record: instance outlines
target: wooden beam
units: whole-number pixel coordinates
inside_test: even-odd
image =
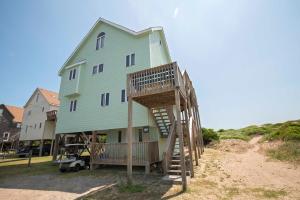
[[[189,128],[189,118],[187,112],[187,102],[185,102],[185,107],[184,112],[185,122],[187,133],[188,146],[189,156],[190,161],[188,162],[190,163],[191,177],[194,177],[193,161],[192,150],[191,144],[191,140]]]
[[[182,190],[185,191],[186,191],[187,187],[186,170],[185,159],[184,150],[184,146],[183,131],[181,121],[180,100],[179,87],[175,92],[176,111],[177,121],[177,127],[176,125],[177,133],[179,138],[180,152],[181,167],[182,185]]]
[[[96,148],[95,150],[96,138],[96,133],[94,130],[92,133],[92,143],[91,147],[90,162],[90,170],[94,170],[94,161],[93,157],[95,154]]]
[[[55,138],[54,148],[52,160],[55,161],[57,158],[59,146],[60,136],[61,135],[57,134],[56,133]]]
[[[133,101],[131,96],[129,96],[128,99],[128,121],[127,138],[128,147],[127,150],[127,172],[128,184],[131,184],[132,182],[132,105]]]

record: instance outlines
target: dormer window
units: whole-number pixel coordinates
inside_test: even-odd
[[[103,32],[102,32],[98,34],[96,44],[96,50],[99,50],[99,48],[103,48],[104,46],[105,33]]]
[[[69,80],[75,79],[76,77],[76,69],[72,69],[74,70],[70,70],[69,73]]]

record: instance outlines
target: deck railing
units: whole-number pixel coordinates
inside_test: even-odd
[[[156,67],[147,69],[129,74],[127,78],[127,87],[128,95],[134,97],[144,95],[148,95],[168,91],[174,89],[179,86],[183,93],[184,91],[184,84],[182,75],[178,66],[176,62]]]
[[[93,164],[106,164],[127,165],[127,153],[128,143],[92,143],[92,147],[93,151],[91,155]],[[152,141],[148,142],[134,142],[132,145],[132,159],[133,165],[141,166],[153,163],[159,161],[158,142],[156,141]]]
[[[47,120],[51,121],[55,121],[56,120],[57,110],[52,110],[50,111],[49,111],[45,114],[47,114]]]
[[[163,168],[165,175],[168,169],[170,164],[170,160],[172,155],[175,143],[176,137],[176,122],[174,119],[174,122],[171,127],[170,130],[170,131],[166,144],[165,149],[163,153]]]

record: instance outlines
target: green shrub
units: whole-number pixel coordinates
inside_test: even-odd
[[[267,151],[267,155],[274,159],[280,160],[283,161],[290,161],[298,163],[300,163],[300,143],[297,141],[288,141],[284,143],[277,148],[275,149],[271,149]]]
[[[273,140],[280,139],[285,141],[296,140],[300,140],[300,122],[298,121],[290,121],[288,122],[282,123],[273,125],[271,131],[267,134],[266,134],[264,138],[267,140]]]
[[[204,144],[206,145],[213,141],[218,141],[219,139],[219,135],[212,129],[210,129],[202,128],[203,138]]]

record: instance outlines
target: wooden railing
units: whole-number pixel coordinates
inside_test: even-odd
[[[163,153],[163,170],[166,175],[166,173],[169,167],[170,163],[170,161],[173,151],[176,139],[176,120],[174,120],[170,129],[170,131],[166,144],[165,151]]]
[[[91,152],[92,162],[94,164],[98,164],[127,165],[127,153],[128,143],[92,143],[92,147],[93,151]],[[158,142],[156,141],[151,141],[149,142],[134,142],[132,145],[132,159],[133,165],[141,166],[153,163],[159,161],[159,157]]]
[[[129,74],[127,76],[127,89],[128,95],[133,97],[152,94],[159,93],[167,91],[174,89],[179,86],[183,93],[184,91],[184,84],[182,75],[178,66],[176,62],[156,67],[147,69]]]
[[[56,120],[57,110],[52,110],[50,111],[49,111],[45,114],[47,114],[47,120],[51,121],[55,121]]]

